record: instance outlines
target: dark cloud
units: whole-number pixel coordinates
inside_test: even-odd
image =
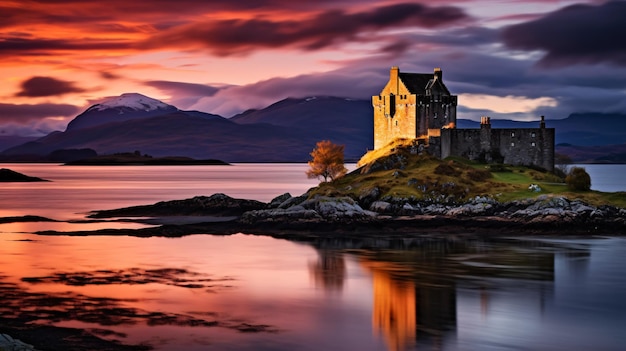
[[[208,85],[190,83],[167,81],[149,81],[144,83],[147,85],[159,89],[172,94],[181,94],[195,96],[211,96],[215,94],[220,88],[215,87]]]
[[[0,39],[0,56],[29,55],[54,55],[54,51],[74,51],[97,50],[112,50],[129,49],[133,47],[129,41],[121,40],[87,39],[78,41],[74,39],[44,39],[34,38],[8,37]]]
[[[122,77],[120,76],[110,72],[105,71],[101,71],[103,72],[100,72],[100,76],[105,79],[110,80],[114,80],[119,79]]]
[[[388,78],[390,66],[399,65],[402,72],[432,73],[434,67],[442,67],[444,81],[453,94],[481,94],[502,97],[510,96],[530,99],[551,98],[557,102],[557,106],[539,106],[534,110],[522,113],[497,113],[487,110],[475,110],[464,107],[462,95],[459,100],[459,118],[478,119],[481,115],[488,115],[494,118],[506,118],[520,120],[536,120],[541,114],[550,119],[566,118],[571,113],[585,111],[619,112],[626,110],[626,102],[623,98],[623,83],[626,79],[626,71],[613,69],[608,66],[594,66],[594,70],[582,70],[572,67],[545,70],[534,68],[534,61],[491,54],[488,50],[460,51],[445,47],[439,50],[427,51],[409,50],[393,58],[383,55],[340,63],[344,67],[331,72],[317,73],[285,78],[274,78],[243,86],[226,87],[212,96],[201,99],[193,108],[229,117],[250,108],[262,108],[287,97],[302,97],[320,95],[340,96],[358,99],[367,99],[380,92]]]
[[[299,98],[314,96],[332,96],[356,99],[363,99],[367,100],[379,92],[386,79],[385,70],[372,70],[362,67],[355,67],[325,73],[309,74],[286,78],[274,78],[243,86],[232,86],[223,88],[213,96],[204,98],[191,108],[230,117],[245,110],[253,108],[263,108],[279,100],[290,97]]]
[[[215,95],[219,90],[225,87],[215,87],[208,85],[190,83],[166,81],[149,81],[144,84],[161,90],[172,96],[169,102],[180,109],[187,109],[195,104],[202,99],[208,97]]]
[[[22,90],[16,94],[16,96],[27,97],[36,97],[55,96],[70,93],[83,92],[84,90],[75,86],[74,83],[49,77],[32,77],[21,83]]]
[[[139,31],[149,29],[140,25],[145,24],[155,29],[163,30],[187,22],[203,14],[215,14],[221,11],[257,14],[261,12],[310,11],[317,11],[332,8],[345,8],[353,5],[360,6],[380,3],[376,0],[328,0],[306,1],[280,0],[252,0],[244,1],[222,0],[160,0],[144,1],[110,0],[106,1],[96,0],[33,0],[22,6],[7,6],[0,2],[0,12],[2,16],[0,23],[0,28],[17,25],[26,26],[45,23],[49,25],[78,26],[116,32]]]
[[[584,5],[572,5],[554,12],[542,18],[533,21],[511,26],[503,30],[502,37],[506,45],[513,49],[545,51],[545,56],[538,62],[545,66],[561,66],[582,63],[586,64],[609,63],[620,65],[626,65],[626,45],[621,37],[626,31],[626,1],[612,1],[598,6]]]
[[[461,9],[453,7],[431,7],[414,3],[403,3],[378,7],[367,11],[350,13],[342,10],[330,10],[321,12],[307,19],[275,21],[268,19],[254,19],[242,20],[236,19],[211,21],[180,26],[155,35],[143,45],[148,48],[155,48],[174,45],[178,47],[204,47],[219,55],[226,56],[236,54],[246,54],[258,48],[296,47],[307,50],[313,50],[331,46],[339,42],[354,40],[371,41],[369,34],[385,29],[409,27],[435,28],[452,24],[469,18]]]
[[[4,104],[0,103],[0,123],[15,122],[13,123],[27,124],[33,121],[44,119],[50,117],[66,117],[75,115],[80,111],[76,106],[65,104],[52,104],[48,103],[44,104]]]

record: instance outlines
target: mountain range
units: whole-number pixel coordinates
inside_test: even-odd
[[[63,132],[55,132],[34,140],[0,137],[0,147],[7,148],[0,153],[0,161],[43,161],[54,151],[72,149],[93,149],[99,154],[108,154],[139,151],[156,157],[171,156],[185,156],[200,159],[219,159],[229,162],[303,162],[310,159],[309,155],[318,140],[328,140],[345,145],[346,161],[357,161],[373,144],[373,122],[371,102],[367,100],[357,100],[334,97],[287,98],[260,110],[249,110],[230,118],[197,111],[185,111],[137,93],[129,93],[106,100],[89,108],[74,118]],[[567,154],[576,162],[626,162],[626,114],[573,114],[562,120],[546,120],[547,126],[556,128],[557,151]],[[522,122],[507,120],[492,120],[492,128],[537,128],[539,122]],[[457,128],[479,128],[478,122],[458,119]]]

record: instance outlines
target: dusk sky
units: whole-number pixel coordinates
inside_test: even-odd
[[[432,73],[434,67],[442,67],[444,80],[453,94],[459,95],[459,118],[478,120],[481,115],[522,120],[536,120],[540,114],[549,119],[562,119],[575,112],[626,112],[626,47],[623,36],[626,31],[626,1],[515,0],[503,1],[471,0],[414,1],[400,0],[328,0],[306,1],[280,0],[148,0],[84,0],[0,1],[0,135],[43,135],[55,130],[64,130],[69,120],[104,97],[135,91],[185,109],[199,110],[228,117],[250,108],[261,108],[286,97],[329,95],[368,100],[385,86],[391,66],[399,66],[402,72]]]

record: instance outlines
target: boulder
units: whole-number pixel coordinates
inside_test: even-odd
[[[387,213],[391,212],[392,208],[391,204],[389,202],[383,201],[375,201],[369,206],[369,210],[374,212],[381,213]]]
[[[289,199],[292,198],[291,194],[287,192],[281,195],[277,196],[270,201],[268,205],[268,208],[276,208]]]
[[[379,188],[378,187],[374,187],[372,188],[368,188],[363,190],[358,196],[358,200],[361,206],[365,207],[369,207],[372,203],[379,199],[381,192]]]
[[[275,209],[256,210],[247,212],[241,216],[240,221],[244,223],[269,222],[277,221],[312,220],[314,219],[335,222],[345,220],[361,220],[375,217],[376,213],[364,210],[361,206],[349,197],[338,197],[316,196],[314,197],[285,208],[283,206],[294,198],[288,200]]]
[[[285,209],[299,204],[306,200],[308,197],[308,195],[304,194],[296,197],[291,197],[282,202],[278,207],[278,208]]]

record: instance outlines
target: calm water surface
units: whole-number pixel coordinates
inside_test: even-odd
[[[626,307],[625,290],[626,240],[621,238],[567,240],[537,239],[485,241],[446,241],[351,242],[331,241],[306,245],[272,238],[243,235],[224,236],[198,235],[175,239],[119,237],[44,237],[27,234],[4,234],[0,240],[0,272],[3,284],[16,283],[19,291],[29,294],[44,293],[53,299],[70,298],[72,302],[56,308],[53,315],[38,311],[39,322],[108,332],[106,337],[133,343],[148,343],[160,350],[566,350],[622,350],[626,342]],[[9,298],[3,296],[4,312],[7,305],[27,312],[43,307],[31,297],[20,300],[12,290]]]
[[[23,312],[43,323],[84,328],[107,338],[129,343],[149,343],[157,350],[572,350],[576,349],[623,350],[626,343],[626,274],[626,239],[617,237],[575,239],[523,238],[525,233],[510,233],[511,239],[451,240],[420,239],[391,241],[321,241],[308,244],[242,234],[227,236],[197,235],[174,239],[94,236],[90,237],[39,236],[26,233],[31,230],[131,226],[127,223],[72,224],[64,223],[26,223],[0,225],[0,312],[4,316]],[[120,207],[222,192],[232,196],[266,201],[286,191],[298,195],[317,183],[304,178],[305,165],[242,165],[227,167],[64,167],[49,165],[10,165],[16,171],[53,180],[49,183],[0,185],[0,217],[30,214],[60,219],[81,219],[88,210]]]

